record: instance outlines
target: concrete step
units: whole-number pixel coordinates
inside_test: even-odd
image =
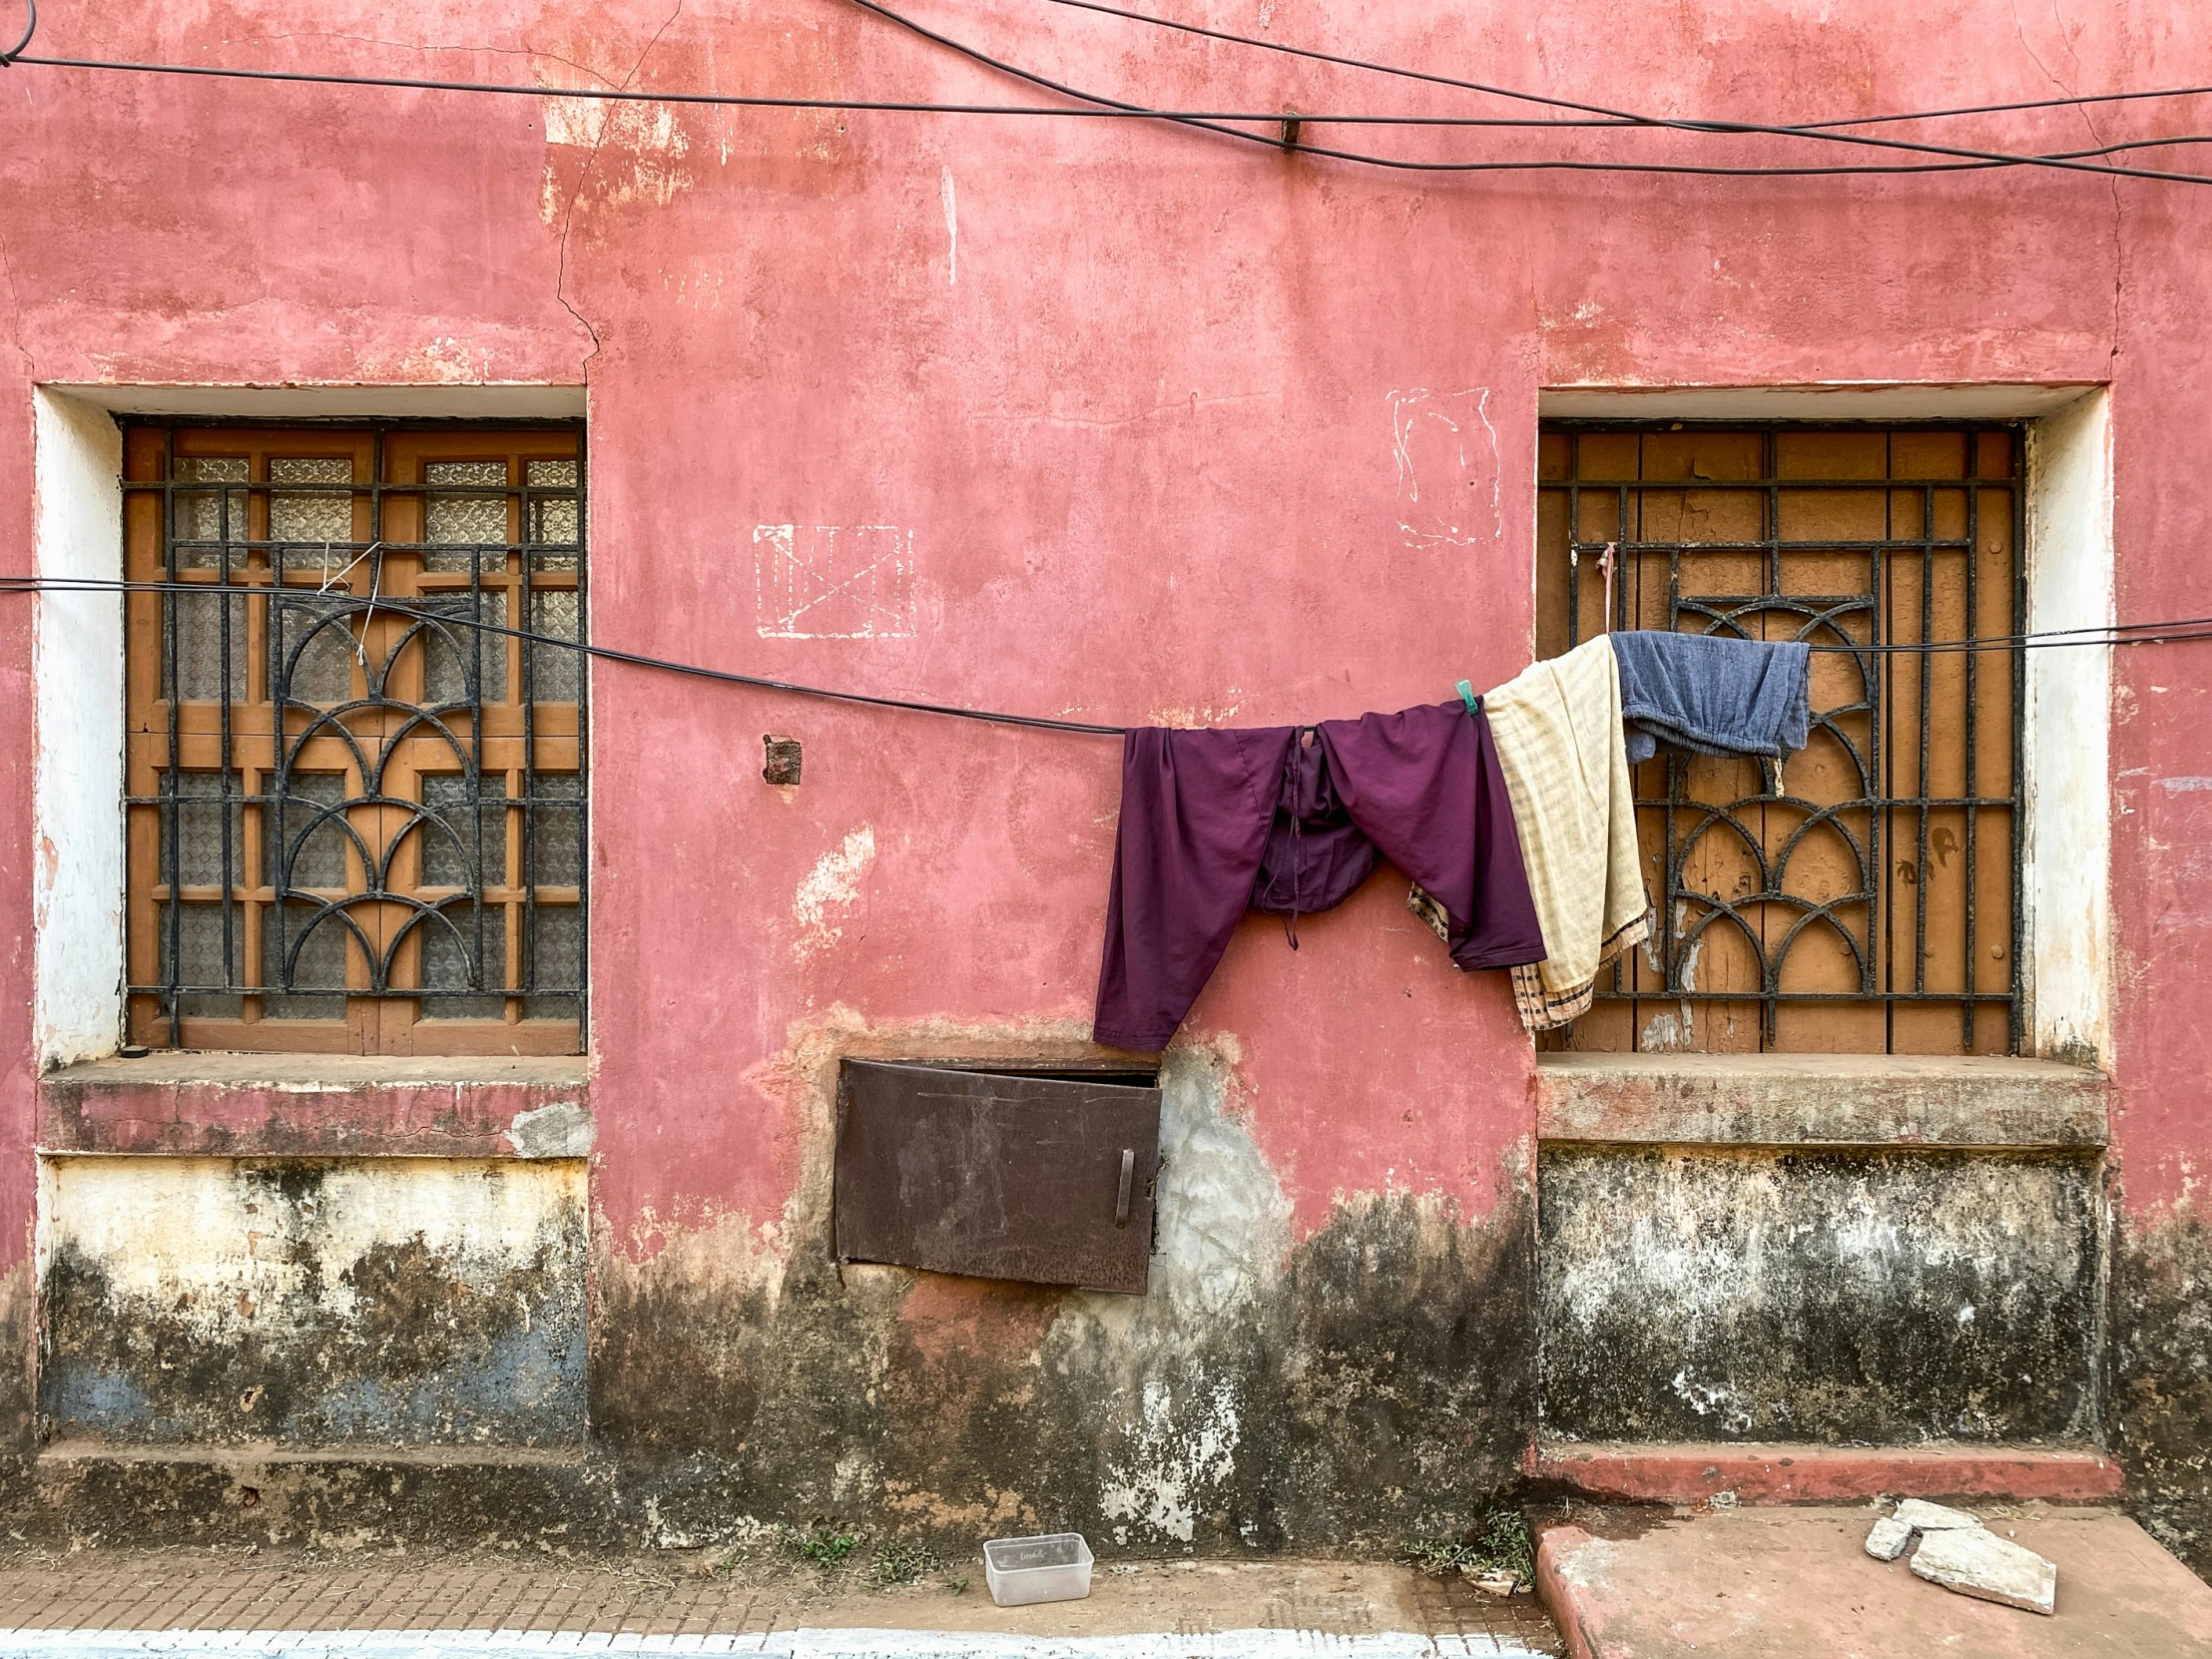
[[[1560,1627],[1572,1659],[1688,1659],[1692,1655],[1726,1655],[1730,1659],[1858,1659],[1862,1656],[1939,1654],[1945,1659],[2055,1659],[2093,1654],[2134,1659],[2212,1659],[2212,1589],[2116,1510],[1981,1505],[1984,1523],[2057,1564],[2055,1617],[1972,1599],[1912,1575],[1908,1561],[1878,1562],[1863,1549],[1877,1506],[1698,1510],[1575,1507],[1538,1516],[1538,1589]]]
[[[2123,1486],[2118,1464],[2094,1447],[1948,1443],[1912,1446],[1834,1446],[1781,1442],[1708,1444],[1672,1442],[1541,1442],[1524,1467],[1531,1476],[1593,1499],[1650,1503],[1699,1504],[1720,1500],[1755,1505],[1831,1503],[1888,1495],[2090,1503],[2117,1498]]]

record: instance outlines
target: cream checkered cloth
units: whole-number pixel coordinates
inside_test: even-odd
[[[1618,675],[1610,640],[1602,634],[1561,657],[1536,664],[1482,699],[1508,791],[1529,885],[1548,955],[1541,963],[1510,969],[1521,1023],[1532,1031],[1564,1025],[1591,1006],[1597,974],[1614,956],[1649,937],[1650,913],[1641,877],[1631,772],[1625,755]]]

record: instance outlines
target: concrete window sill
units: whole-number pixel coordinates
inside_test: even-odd
[[[2041,1060],[1859,1055],[1671,1055],[1562,1053],[1537,1056],[1537,1132],[1541,1143],[2095,1150],[2106,1142],[2106,1078],[2091,1070]]]
[[[593,1147],[586,1057],[441,1058],[165,1052],[80,1063],[51,1072],[39,1082],[39,1148],[47,1154],[154,1153],[229,1156],[297,1156],[582,1157]]]

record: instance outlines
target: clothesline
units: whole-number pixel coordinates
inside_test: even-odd
[[[985,710],[828,688],[697,665],[488,621],[421,604],[419,600],[346,594],[363,607],[577,653],[595,659],[769,691],[1019,727],[1121,737],[1129,727]],[[1925,656],[2073,647],[2171,644],[2212,638],[2212,616],[2143,623],[2124,623],[2028,632],[1966,641],[1808,645],[1809,652],[1862,657],[1897,655]],[[318,596],[308,588],[223,587],[209,583],[63,577],[0,577],[0,593],[174,593],[206,596],[219,592],[240,596],[278,592],[310,599]]]

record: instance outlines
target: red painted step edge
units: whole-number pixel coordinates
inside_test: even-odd
[[[2123,1485],[2120,1467],[2108,1454],[2089,1448],[1945,1445],[1910,1447],[1855,1447],[1770,1443],[1713,1445],[1557,1443],[1533,1447],[1523,1469],[1536,1479],[1563,1482],[1588,1497],[1627,1501],[1699,1503],[1727,1493],[1741,1503],[1779,1505],[1854,1501],[1885,1495],[2093,1502],[2119,1497]]]

